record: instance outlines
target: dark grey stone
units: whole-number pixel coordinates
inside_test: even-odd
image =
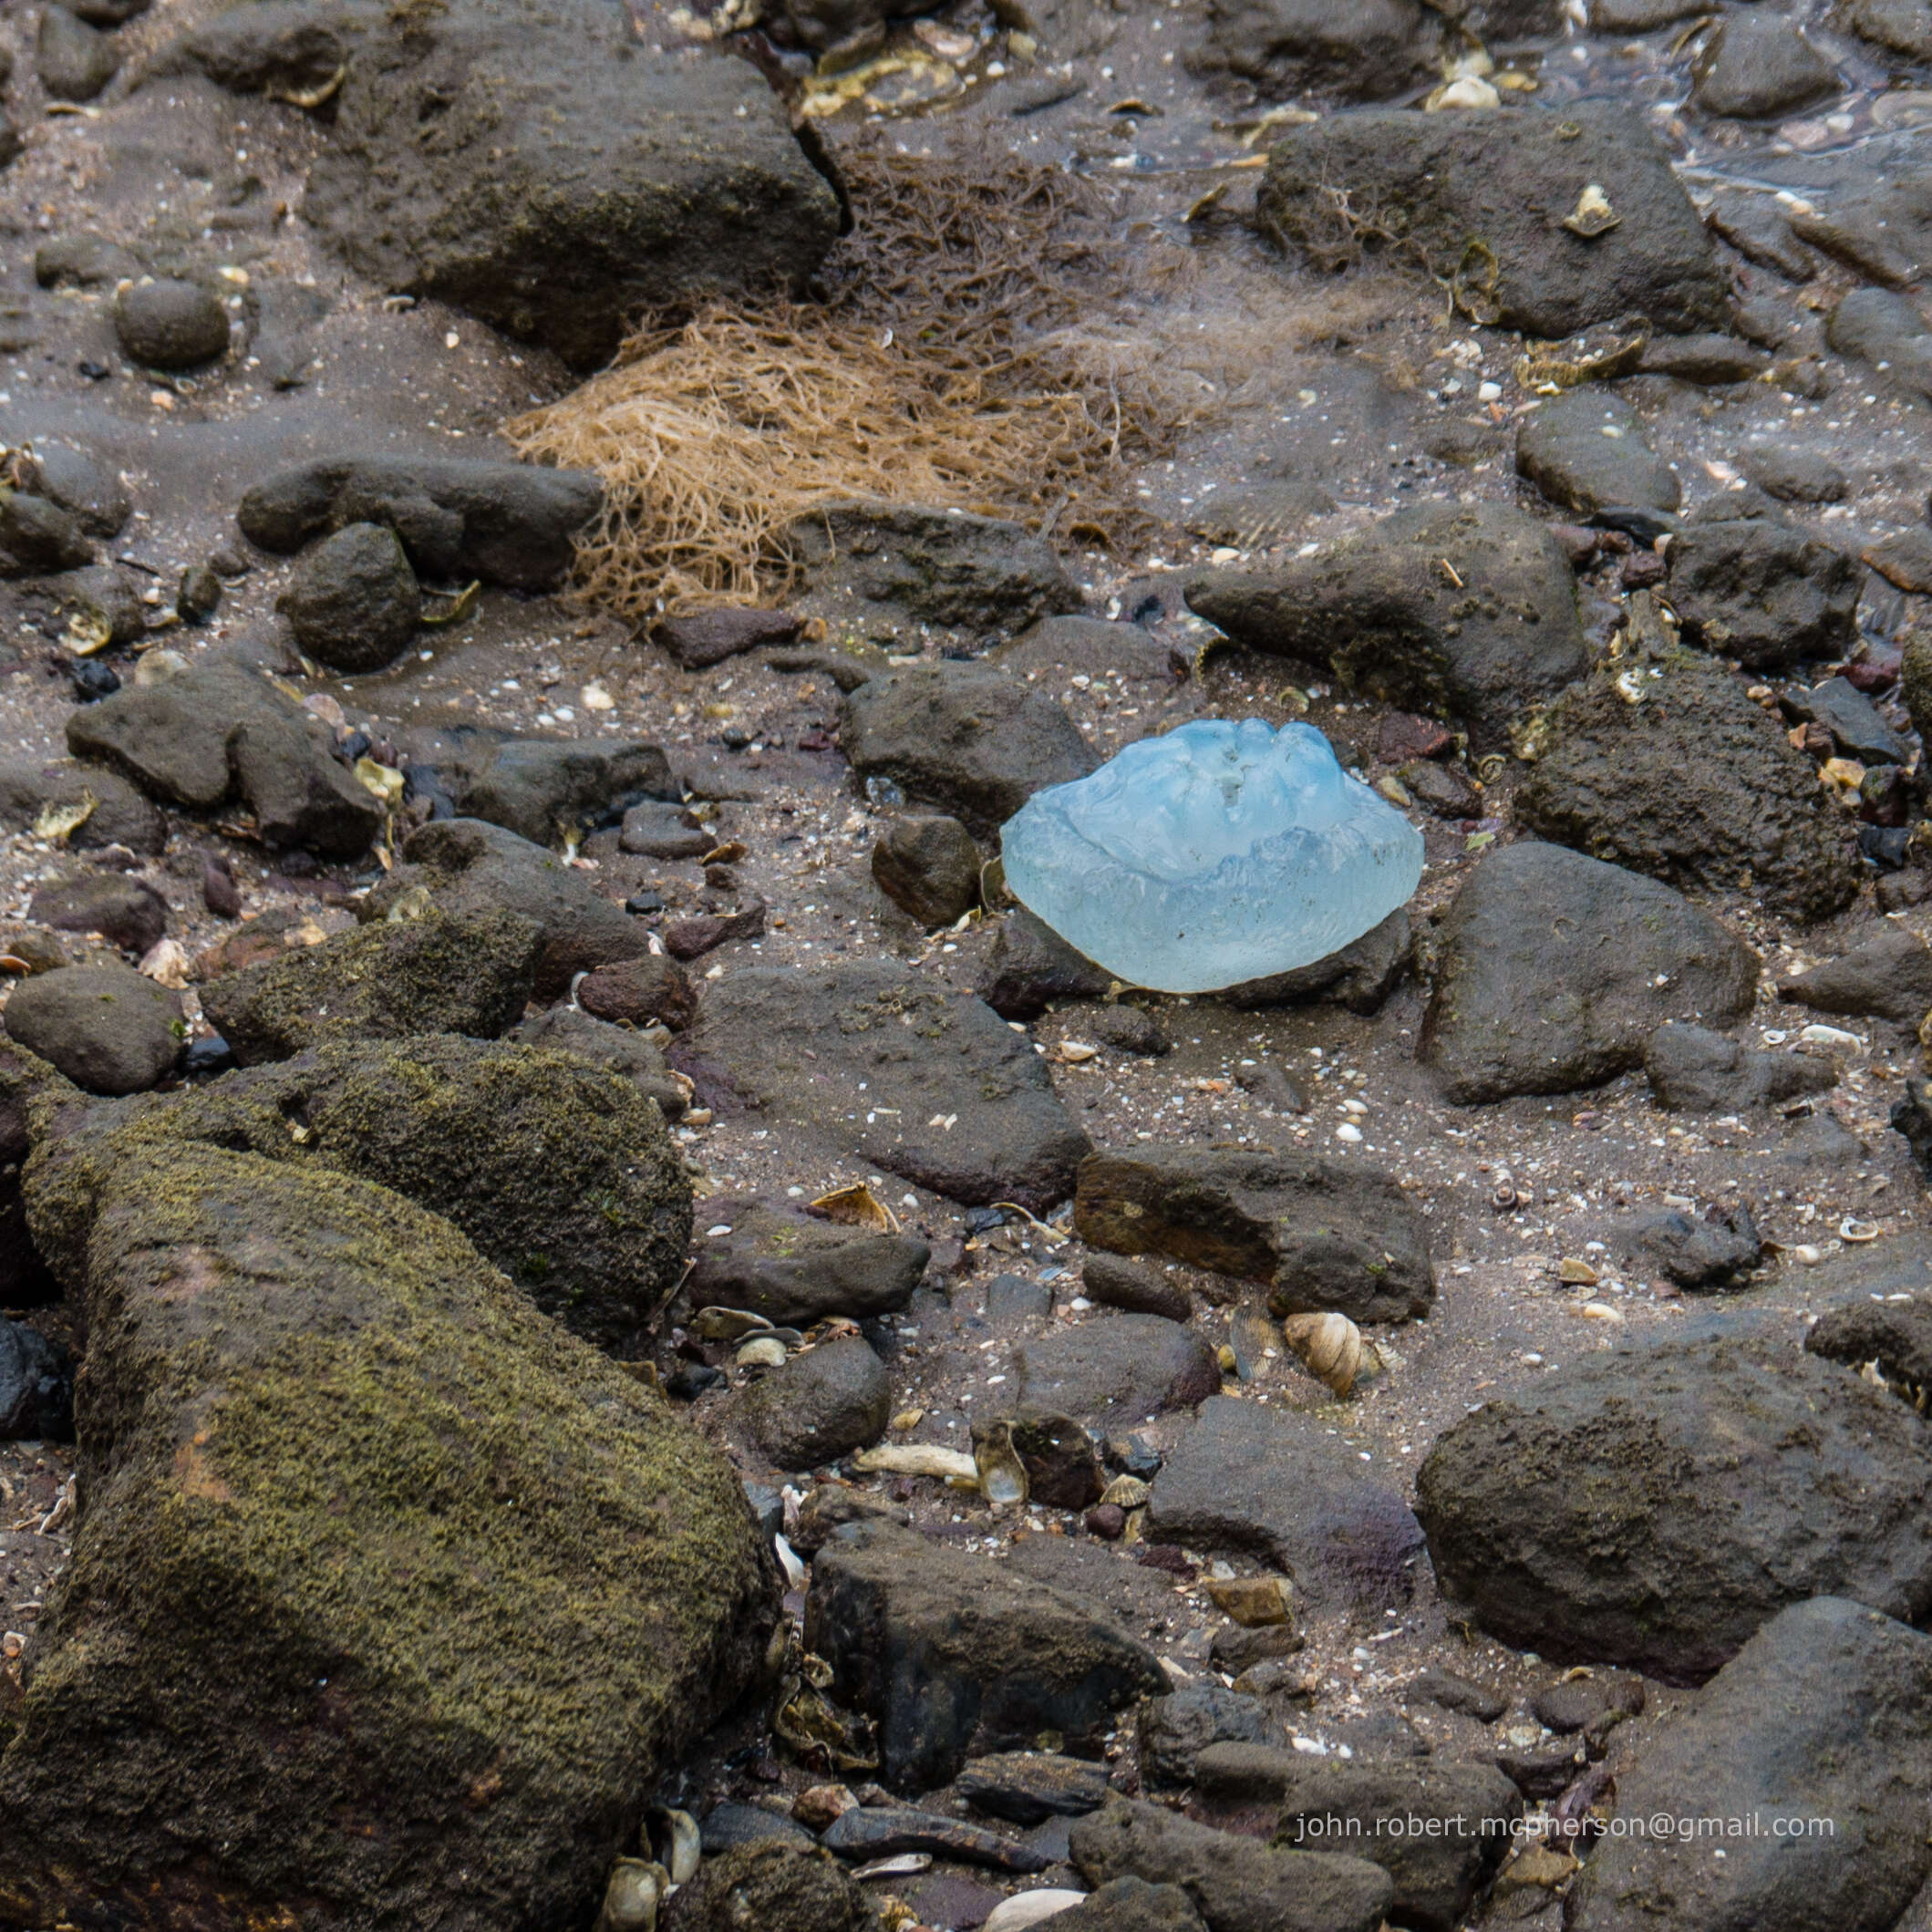
[[[1540,522],[1510,506],[1448,503],[1399,511],[1366,530],[1262,573],[1216,568],[1189,580],[1183,591],[1190,607],[1243,646],[1326,668],[1365,697],[1460,721],[1482,750],[1505,742],[1507,727],[1519,714],[1546,700],[1588,667],[1567,554]]]
[[[119,291],[114,305],[114,324],[120,346],[133,363],[170,372],[193,368],[226,355],[231,333],[227,313],[218,297],[199,283],[175,279],[144,279]]]
[[[1045,615],[1079,611],[1083,596],[1046,541],[1007,521],[915,505],[846,502],[815,509],[794,526],[793,538],[816,588],[836,588],[871,603],[895,606],[915,620],[981,632],[1016,633]]]
[[[143,1091],[169,1077],[180,1058],[184,1033],[181,1001],[177,994],[125,966],[73,966],[36,975],[15,987],[5,1010],[4,1024],[9,1038],[46,1061],[79,1087],[94,1093],[116,1097]]]
[[[1545,1373],[1522,1395],[1495,1396],[1439,1437],[1417,1480],[1418,1506],[1441,1590],[1493,1636],[1557,1662],[1617,1663],[1673,1682],[1698,1681],[1720,1668],[1769,1617],[1808,1596],[1842,1593],[1915,1622],[1932,1609],[1932,1542],[1924,1532],[1922,1499],[1932,1472],[1932,1434],[1912,1409],[1849,1369],[1800,1352],[1777,1323],[1731,1322],[1659,1342],[1632,1342]]]
[[[989,1560],[902,1530],[854,1524],[837,1532],[815,1557],[806,1604],[804,1642],[833,1668],[831,1693],[842,1705],[868,1714],[878,1724],[882,1777],[895,1791],[928,1790],[956,1778],[971,1756],[1031,1745],[1044,1730],[1058,1731],[1071,1751],[1096,1754],[1119,1710],[1168,1687],[1154,1657],[1104,1614]]]
[[[1319,1607],[1378,1612],[1410,1600],[1422,1545],[1422,1531],[1397,1492],[1378,1481],[1352,1447],[1309,1418],[1249,1400],[1217,1396],[1204,1404],[1198,1420],[1169,1457],[1154,1484],[1148,1514],[1151,1536],[1204,1551],[1224,1550],[1255,1557],[1291,1575],[1303,1599]]]
[[[1555,340],[1636,314],[1677,333],[1724,325],[1727,288],[1696,212],[1672,171],[1669,155],[1639,111],[1623,105],[1572,100],[1557,109],[1422,116],[1398,109],[1370,110],[1286,129],[1275,144],[1256,206],[1265,232],[1317,265],[1336,265],[1379,250],[1377,228],[1401,238],[1386,258],[1452,281],[1481,319]],[[1607,187],[1620,224],[1591,240],[1561,226],[1591,183]],[[1471,253],[1470,238],[1479,236],[1488,255]]]
[[[1756,956],[1730,930],[1663,884],[1553,845],[1524,842],[1482,860],[1461,888],[1438,932],[1435,987],[1420,1034],[1418,1056],[1434,1069],[1450,1100],[1465,1105],[1524,1093],[1565,1093],[1598,1084],[1640,1063],[1649,1036],[1670,1019],[1728,1027],[1751,1007],[1760,966]]]
[[[1661,1817],[1726,1821],[1717,1845],[1710,1833],[1622,1832],[1600,1843],[1568,1899],[1565,1923],[1578,1932],[1671,1932],[1729,1926],[1778,1932],[1830,1925],[1837,1932],[1890,1932],[1928,1875],[1926,1821],[1932,1806],[1932,1638],[1855,1602],[1825,1595],[1790,1606],[1764,1625],[1716,1675],[1697,1702],[1668,1718],[1617,1778],[1617,1814],[1627,1821]],[[1791,1821],[1830,1820],[1829,1831],[1793,1827]]]
[[[640,312],[803,282],[840,232],[839,200],[792,135],[781,105],[756,75],[733,61],[696,60],[639,42],[623,11],[585,0],[457,0],[429,14],[377,17],[348,56],[331,139],[311,171],[303,212],[353,265],[384,287],[453,302],[512,334],[538,341],[580,369],[605,360]],[[433,101],[432,128],[419,109]]]
[[[1607,506],[1638,506],[1675,511],[1682,497],[1676,472],[1650,449],[1636,409],[1618,395],[1586,386],[1545,401],[1521,419],[1516,444],[1516,470],[1555,504],[1586,516]]]
[[[747,1386],[739,1401],[744,1423],[759,1448],[780,1468],[794,1471],[823,1466],[879,1439],[890,1421],[892,1392],[889,1374],[868,1343],[859,1337],[829,1341],[793,1357]]]
[[[1091,1144],[1058,1099],[1041,1059],[982,1002],[883,959],[811,968],[752,968],[733,973],[709,989],[691,1044],[770,1124],[806,1142],[855,1157],[967,1205],[1010,1200],[1040,1213],[1071,1193],[1076,1166]]]
[[[1805,921],[1838,913],[1855,897],[1863,875],[1851,829],[1821,789],[1814,767],[1733,674],[1696,652],[1672,651],[1657,660],[1609,667],[1563,695],[1547,713],[1541,750],[1514,803],[1517,822],[1540,836],[1680,887],[1750,894]]]
[[[304,556],[277,604],[305,655],[337,671],[362,673],[383,669],[408,646],[420,614],[420,594],[407,556],[394,531],[374,523],[355,523],[326,538]]]
[[[843,699],[839,734],[841,749],[860,776],[890,779],[915,801],[939,806],[981,834],[991,834],[1039,789],[1086,776],[1100,762],[1070,718],[1054,698],[991,665],[944,662],[912,666],[875,676]]]

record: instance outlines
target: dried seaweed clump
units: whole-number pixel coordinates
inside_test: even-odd
[[[1002,156],[974,168],[866,147],[842,157],[857,222],[821,272],[821,299],[706,310],[674,325],[646,325],[626,343],[613,367],[559,401],[512,421],[505,432],[527,458],[598,471],[607,487],[602,522],[579,549],[578,583],[593,601],[638,622],[666,610],[768,594],[795,569],[786,532],[805,511],[854,496],[994,511],[1068,533],[1109,533],[1132,512],[1121,500],[1126,464],[1168,449],[1197,392],[1158,376],[1153,355],[1109,335],[1091,319],[1121,290],[1111,283],[1095,191],[1059,172]]]

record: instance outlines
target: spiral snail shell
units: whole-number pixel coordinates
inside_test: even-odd
[[[1283,1322],[1283,1334],[1289,1348],[1312,1375],[1329,1388],[1338,1398],[1348,1397],[1363,1364],[1364,1345],[1359,1327],[1345,1316],[1330,1311],[1291,1316]]]

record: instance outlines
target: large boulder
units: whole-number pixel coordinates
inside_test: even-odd
[[[379,1186],[210,1147],[175,1144],[129,1152],[109,1166],[78,1240],[89,1344],[80,1483],[87,1498],[71,1560],[34,1632],[18,1709],[0,1763],[10,1827],[0,1844],[0,1916],[31,1924],[232,1926],[289,1921],[334,1929],[433,1921],[587,1924],[614,1857],[630,1847],[660,1776],[762,1671],[776,1614],[776,1576],[735,1472],[655,1394],[532,1308],[453,1227]]]
[[[1848,655],[1857,637],[1856,611],[1863,575],[1851,557],[1788,523],[1769,501],[1748,494],[1715,498],[1686,521],[1669,551],[1670,599],[1688,640],[1757,671],[1783,671],[1803,661],[1837,659]]]
[[[1190,69],[1204,77],[1232,76],[1275,99],[1312,92],[1347,100],[1385,100],[1427,80],[1439,67],[1444,32],[1439,15],[1414,0],[1364,0],[1341,10],[1322,0],[1209,0],[1206,42],[1185,56]]]
[[[1698,653],[1674,650],[1656,662],[1607,670],[1566,692],[1549,710],[1537,759],[1514,803],[1517,821],[1540,836],[1681,887],[1752,895],[1800,919],[1815,920],[1843,910],[1857,894],[1862,873],[1851,826],[1821,789],[1814,768],[1733,674]]]
[[[251,808],[260,835],[271,845],[303,847],[325,858],[360,856],[383,825],[383,811],[377,801],[335,756],[330,730],[262,672],[232,658],[212,656],[152,684],[131,684],[70,714],[66,728],[67,748],[77,759],[108,765],[162,802],[209,814],[235,798]]]
[[[1932,1429],[1908,1404],[1845,1367],[1803,1353],[1776,1327],[1734,1324],[1659,1342],[1634,1343],[1564,1366],[1519,1393],[1494,1397],[1441,1435],[1417,1477],[1418,1507],[1441,1590],[1500,1639],[1563,1662],[1620,1663],[1679,1684],[1709,1677],[1782,1607],[1815,1594],[1843,1595],[1911,1622],[1932,1611],[1932,1545],[1921,1506],[1932,1469]]]
[[[1519,1094],[1566,1092],[1601,1083],[1640,1063],[1648,1038],[1668,1021],[1696,1021],[1720,1029],[1745,1017],[1753,1003],[1759,959],[1732,932],[1666,885],[1555,845],[1525,841],[1496,852],[1477,864],[1453,899],[1436,935],[1434,987],[1419,1038],[1418,1057],[1434,1069],[1449,1100],[1467,1105]]]
[[[1256,201],[1262,226],[1279,244],[1325,267],[1382,253],[1391,263],[1420,268],[1447,283],[1475,319],[1555,340],[1635,315],[1675,334],[1725,327],[1728,288],[1698,214],[1672,170],[1670,156],[1637,108],[1598,102],[1568,100],[1559,109],[1419,115],[1396,108],[1338,116],[1287,129],[1276,143]],[[1566,227],[1586,187],[1607,191],[1617,224],[1593,235]]]
[[[1157,1254],[1220,1273],[1269,1283],[1271,1310],[1279,1315],[1335,1308],[1359,1322],[1396,1322],[1426,1315],[1436,1293],[1425,1224],[1390,1174],[1367,1165],[1259,1149],[1199,1149],[1147,1144],[1124,1151],[1096,1152],[1080,1164],[1076,1198],[1076,1232],[1089,1245],[1127,1254]]]
[[[498,460],[368,454],[321,457],[280,469],[246,491],[237,511],[240,527],[252,542],[274,553],[293,553],[312,541],[359,522],[394,529],[418,574],[435,579],[479,579],[514,589],[535,591],[554,587],[570,566],[574,538],[598,515],[603,488],[594,475]],[[281,0],[260,0],[245,12],[270,14]]]
[[[1070,1833],[1071,1860],[1090,1884],[1100,1887],[1127,1875],[1183,1890],[1211,1932],[1376,1932],[1393,1901],[1393,1883],[1381,1868],[1360,1858],[1272,1848],[1254,1838],[1214,1828],[1152,1803],[1113,1797],[1100,1811],[1076,1822]]]
[[[1086,776],[1100,762],[1070,718],[1053,697],[990,664],[943,662],[914,666],[874,677],[844,698],[839,730],[840,747],[858,774],[892,780],[914,799],[941,807],[983,835],[991,834],[1037,790]]]
[[[815,1557],[805,1612],[804,1644],[832,1667],[832,1695],[877,1723],[882,1778],[894,1790],[925,1790],[948,1782],[977,1753],[1034,1746],[1041,1731],[1057,1731],[1075,1754],[1095,1755],[1121,1709],[1168,1688],[1155,1658],[1103,1613],[985,1558],[903,1530],[855,1524],[839,1530]]]
[[[543,847],[644,800],[674,801],[681,794],[662,749],[646,741],[522,736],[481,727],[457,726],[442,730],[404,734],[411,794],[430,799],[436,815],[483,820]]]
[[[584,368],[606,359],[640,312],[802,283],[841,231],[840,201],[792,135],[783,107],[757,74],[735,60],[641,44],[624,10],[586,0],[454,0],[439,9],[390,15],[367,32],[346,63],[332,139],[311,170],[303,213],[359,270],[384,287],[449,301]]]
[[[432,911],[422,918],[386,921],[331,935],[317,945],[296,948],[210,982],[200,989],[203,1011],[243,1066],[282,1059],[333,1040],[395,1039],[445,1031],[478,1038],[496,1038],[520,1019],[530,997],[543,935],[534,923],[514,913],[491,910],[470,915],[445,915]]]
[[[1242,646],[1323,667],[1368,697],[1455,719],[1483,749],[1504,742],[1509,723],[1521,713],[1550,697],[1588,668],[1572,570],[1558,542],[1536,519],[1506,505],[1437,503],[1395,512],[1369,528],[1265,573],[1211,569],[1186,584],[1188,605]]]
[[[800,1146],[813,1142],[835,1159],[859,1158],[956,1201],[976,1205],[1007,1199],[1040,1213],[1070,1194],[1078,1165],[1091,1143],[1059,1101],[1042,1059],[984,1003],[883,959],[813,968],[757,968],[730,975],[708,989],[690,1050],[720,1070],[739,1096]]]
[[[1826,1595],[1793,1605],[1766,1623],[1713,1679],[1695,1705],[1668,1719],[1617,1781],[1618,1829],[1600,1843],[1568,1898],[1565,1923],[1576,1932],[1705,1932],[1719,1927],[1794,1932],[1828,1925],[1836,1932],[1882,1932],[1923,1921],[1902,1917],[1932,1868],[1932,1638],[1860,1604]],[[1657,1829],[1654,1820],[1681,1821],[1676,1829]]]
[[[1250,1400],[1217,1395],[1203,1405],[1199,1418],[1169,1456],[1153,1486],[1148,1525],[1154,1537],[1204,1551],[1224,1551],[1259,1559],[1291,1576],[1303,1597],[1320,1607],[1377,1613],[1410,1601],[1423,1538],[1417,1521],[1398,1492],[1374,1478],[1354,1448],[1309,1418]]]
[[[515,1044],[439,1035],[389,1042],[334,1041],[279,1064],[253,1068],[130,1114],[95,1111],[49,1142],[41,1156],[38,1224],[63,1256],[75,1254],[74,1230],[112,1162],[132,1145],[201,1142],[313,1169],[344,1172],[380,1184],[450,1221],[537,1306],[586,1339],[612,1348],[631,1345],[683,1275],[691,1226],[691,1187],[658,1111],[630,1081],[571,1057]]]
[[[403,861],[364,900],[358,915],[367,922],[384,921],[400,904],[414,904],[418,887],[435,907],[452,916],[475,916],[503,908],[535,924],[542,932],[535,967],[535,992],[552,997],[564,991],[577,974],[616,961],[636,957],[643,948],[644,928],[618,904],[600,894],[584,873],[548,849],[480,819],[435,820],[413,832],[402,846]]]

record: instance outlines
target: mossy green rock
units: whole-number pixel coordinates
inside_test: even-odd
[[[337,1039],[390,1039],[441,1032],[489,1038],[500,1036],[520,1018],[530,997],[542,939],[542,928],[516,913],[488,909],[460,915],[429,912],[424,918],[379,921],[213,981],[201,990],[202,1011],[244,1066],[286,1059],[313,1046]]]
[[[72,1559],[35,1631],[16,1726],[0,1758],[0,1922],[201,1932],[308,1928],[580,1927],[592,1920],[610,1861],[631,1846],[657,1779],[762,1670],[776,1614],[775,1576],[733,1471],[652,1392],[540,1315],[449,1224],[370,1183],[201,1145],[132,1149],[108,1170],[81,1237],[90,1341],[81,1428],[84,1509]]]
[[[646,929],[597,889],[563,857],[496,824],[479,819],[441,819],[418,827],[403,844],[403,863],[365,897],[360,916],[366,921],[381,921],[404,898],[423,895],[448,915],[463,916],[505,908],[537,923],[543,934],[535,972],[536,992],[552,998],[568,987],[574,976],[612,962],[635,958],[646,948]]]
[[[392,1043],[333,1043],[279,1065],[240,1071],[202,1089],[121,1110],[92,1109],[84,1122],[42,1117],[38,1221],[64,1273],[76,1276],[90,1200],[115,1160],[133,1147],[194,1142],[248,1152],[294,1166],[345,1172],[381,1184],[453,1223],[540,1307],[587,1339],[609,1348],[628,1348],[681,1277],[691,1233],[691,1188],[657,1108],[627,1080],[573,1057],[518,1044],[437,1036]]]

